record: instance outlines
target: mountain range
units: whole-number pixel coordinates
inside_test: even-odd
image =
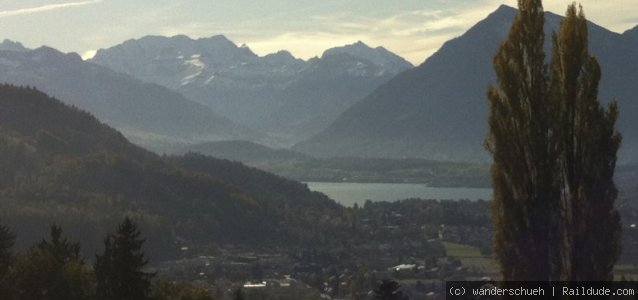
[[[0,82],[26,86],[33,86],[83,110],[89,111],[108,124],[119,129],[135,142],[149,146],[156,146],[169,142],[199,142],[215,140],[238,139],[260,140],[263,135],[254,130],[239,125],[217,114],[207,107],[188,99],[176,92],[156,84],[146,83],[127,75],[113,71],[102,66],[83,61],[76,53],[65,54],[49,47],[42,47],[33,50],[25,48],[19,43],[6,40],[0,44]]]
[[[293,149],[318,156],[354,156],[394,158],[411,157],[455,161],[486,161],[489,157],[482,144],[487,132],[487,107],[486,92],[488,85],[496,82],[492,59],[497,48],[506,37],[517,9],[503,5],[459,37],[447,42],[421,65],[401,73],[349,108],[327,129],[310,139],[296,145]],[[621,162],[637,162],[638,132],[638,103],[635,98],[638,92],[638,28],[630,30],[622,34],[615,33],[589,22],[589,50],[597,57],[602,69],[602,79],[600,83],[600,99],[604,104],[613,99],[619,102],[620,116],[617,126],[624,137],[619,156]],[[546,12],[546,51],[551,57],[551,32],[557,29],[562,17]]]
[[[285,144],[290,144],[309,137],[326,127],[345,109],[397,74],[413,67],[410,63],[382,47],[372,48],[360,42],[327,50],[321,56],[306,61],[294,58],[288,51],[282,51],[261,57],[255,54],[246,45],[238,46],[224,36],[196,39],[181,35],[171,37],[148,36],[135,40],[130,40],[107,49],[100,49],[90,61],[148,82],[159,84],[177,91],[238,123],[268,132]]]
[[[491,60],[499,44],[505,39],[516,10],[507,6],[501,6],[462,35],[447,42],[422,64],[416,67],[382,47],[372,48],[361,42],[326,50],[321,56],[306,61],[293,57],[287,50],[260,57],[244,45],[238,46],[223,36],[195,39],[181,35],[172,37],[148,36],[99,51],[90,62],[82,61],[76,53],[65,54],[47,47],[30,50],[16,42],[6,41],[0,44],[0,81],[33,86],[91,113],[121,131],[134,142],[162,152],[179,149],[184,145],[226,140],[231,141],[245,140],[279,148],[293,146],[292,150],[318,157],[416,158],[445,161],[488,161],[489,157],[481,144],[487,132],[487,87],[496,81]],[[632,99],[638,90],[638,27],[619,34],[589,22],[589,42],[591,51],[598,59],[602,68],[599,97],[605,103],[613,99],[618,101],[620,108],[618,127],[624,137],[619,156],[621,164],[635,162],[638,145],[638,121],[631,116],[638,114],[638,103]],[[557,29],[562,18],[552,13],[546,13],[546,47],[549,54],[551,32]]]

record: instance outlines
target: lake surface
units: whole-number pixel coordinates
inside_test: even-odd
[[[352,206],[356,202],[360,206],[364,204],[366,200],[377,201],[393,201],[411,198],[415,198],[445,200],[458,200],[462,199],[475,200],[483,199],[489,201],[492,197],[492,188],[449,188],[429,187],[423,184],[383,183],[342,183],[320,182],[306,182],[310,190],[321,192],[345,206]]]

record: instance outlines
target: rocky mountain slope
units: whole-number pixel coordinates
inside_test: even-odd
[[[287,50],[261,57],[256,55],[246,46],[238,46],[223,36],[216,36],[194,40],[184,36],[165,37],[149,36],[136,40],[130,40],[111,48],[99,50],[91,61],[128,74],[145,81],[159,84],[177,91],[190,98],[209,107],[236,122],[264,130],[279,138],[285,145],[308,137],[326,127],[346,108],[398,73],[413,67],[410,63],[381,47],[372,48],[360,42],[327,50],[321,57],[305,61],[294,58]]]
[[[209,108],[187,99],[178,93],[156,84],[145,83],[132,77],[95,64],[85,62],[75,53],[64,54],[52,48],[44,47],[33,50],[26,49],[18,43],[6,41],[0,45],[0,82],[26,86],[33,86],[52,95],[65,102],[92,113],[108,124],[117,128],[134,141],[147,146],[160,146],[165,143],[180,143],[233,139],[253,139],[258,140],[263,137],[260,133],[237,124],[215,113]]]
[[[297,145],[292,149],[320,156],[415,157],[442,160],[465,161],[487,161],[488,155],[481,144],[487,132],[487,107],[486,92],[488,85],[495,82],[492,58],[499,44],[505,39],[516,10],[506,6],[502,6],[461,36],[447,42],[420,66],[400,74],[343,113],[329,128],[310,139]],[[620,116],[618,127],[624,135],[623,145],[620,152],[621,161],[635,161],[638,142],[638,121],[633,116],[638,114],[638,105],[634,98],[638,91],[638,45],[634,39],[635,29],[624,34],[618,34],[591,23],[589,29],[591,50],[599,60],[603,72],[599,95],[603,103],[615,98],[620,104]],[[546,17],[546,44],[549,51],[551,31],[558,27],[561,17],[547,12]]]

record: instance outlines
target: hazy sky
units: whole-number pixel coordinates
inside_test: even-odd
[[[98,49],[112,46],[129,39],[151,34],[168,36],[184,34],[195,38],[223,34],[239,45],[246,43],[256,54],[263,55],[285,49],[304,59],[321,54],[325,49],[361,40],[371,46],[383,46],[417,64],[438,49],[444,41],[460,35],[503,3],[515,7],[517,0],[258,0],[57,0],[53,1],[35,0],[0,0],[0,39],[6,38],[19,41],[31,48],[47,45],[65,52],[77,52],[86,57]],[[638,25],[638,0],[581,0],[587,16],[592,21],[617,32],[622,32]],[[562,14],[571,0],[544,1],[546,10]]]

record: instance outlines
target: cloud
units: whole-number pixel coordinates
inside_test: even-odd
[[[228,21],[222,20],[209,20],[168,24],[157,28],[155,33],[168,36],[185,34],[194,38],[211,36],[217,34],[224,34],[237,44],[246,44],[257,54],[264,55],[284,49],[288,50],[296,56],[305,59],[320,55],[328,48],[353,43],[360,40],[372,46],[382,46],[404,57],[415,64],[421,63],[424,59],[435,51],[446,41],[462,33],[498,6],[476,10],[477,5],[467,5],[463,8],[448,6],[417,10],[407,9],[391,13],[384,12],[380,13],[354,14],[344,11],[328,12],[324,11],[302,16],[285,12],[288,17],[285,22],[271,18]]]
[[[294,56],[306,59],[316,56],[320,56],[322,52],[326,49],[341,45],[349,44],[359,40],[369,40],[366,36],[362,35],[358,36],[354,35],[350,35],[346,36],[323,32],[287,32],[273,37],[255,40],[246,42],[251,49],[261,55],[269,53],[273,53],[283,49],[289,50]]]
[[[194,37],[205,37],[217,34],[223,34],[238,44],[246,44],[257,54],[264,55],[284,49],[288,50],[298,57],[305,59],[320,55],[325,49],[352,43],[360,40],[372,46],[382,46],[400,55],[415,64],[419,64],[436,51],[447,41],[461,35],[479,21],[498,8],[502,3],[516,8],[517,0],[467,0],[441,1],[424,1],[422,5],[405,7],[392,11],[363,11],[354,15],[350,10],[334,7],[318,10],[305,8],[301,10],[287,9],[277,13],[258,18],[238,19],[211,19],[177,23],[165,22],[165,25],[156,27],[154,33],[165,35],[185,34]],[[581,0],[589,19],[618,33],[636,25],[635,11],[638,7],[638,0],[601,1],[597,0]],[[572,0],[545,1],[546,9],[561,15]]]
[[[308,30],[290,30],[271,35],[256,37],[246,37],[242,42],[248,44],[256,53],[263,54],[274,52],[280,49],[287,49],[297,56],[304,58],[320,55],[327,48],[348,44],[361,40],[372,46],[382,46],[402,56],[413,63],[418,64],[441,47],[444,42],[460,35],[477,22],[485,17],[498,6],[486,5],[469,6],[462,10],[455,7],[447,7],[432,9],[400,12],[389,15],[371,17],[353,16],[349,14],[340,13],[312,16],[314,29]]]
[[[636,11],[638,10],[638,1],[632,0],[598,1],[600,0],[581,0],[576,2],[582,5],[587,19],[610,30],[617,32],[622,32],[637,25]],[[567,7],[574,0],[559,0],[557,1],[544,1],[544,7],[545,9],[564,16]]]
[[[70,2],[65,3],[51,4],[34,7],[11,10],[0,11],[0,18],[7,17],[11,17],[15,16],[26,15],[43,12],[66,8],[73,7],[83,6],[102,2],[102,0],[92,0],[88,1]]]

